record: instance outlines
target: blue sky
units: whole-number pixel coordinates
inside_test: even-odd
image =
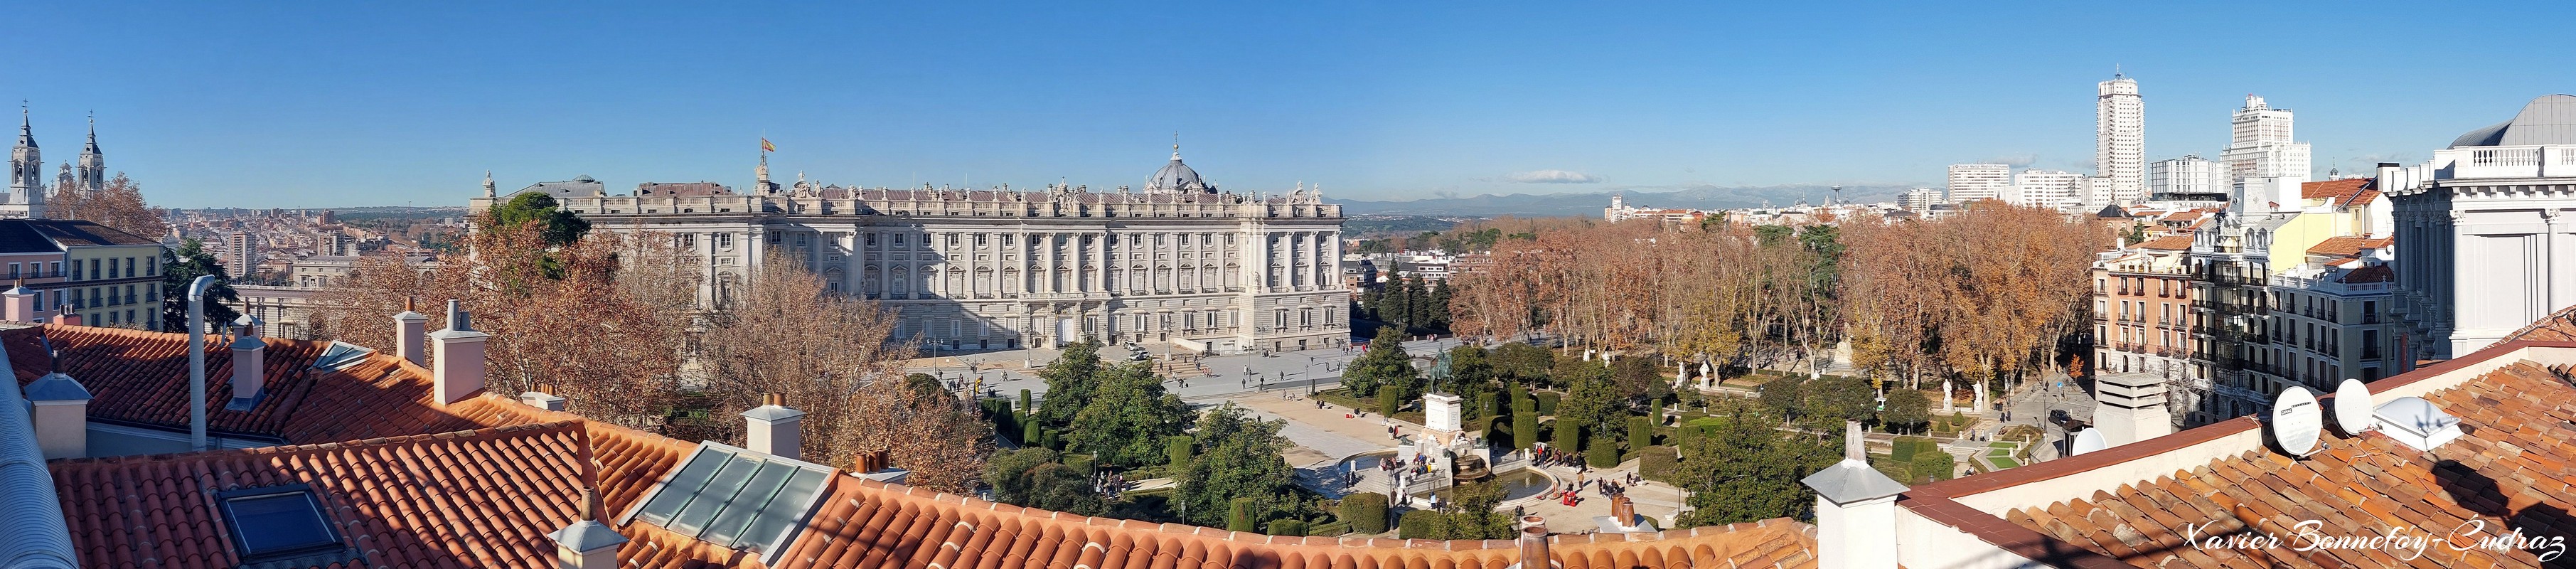
[[[2225,140],[2227,115],[2251,91],[2299,112],[2298,138],[2313,143],[2318,167],[2421,160],[2458,133],[2507,119],[2532,96],[2576,90],[2572,3],[2164,3],[1678,4],[1506,3],[913,3],[445,4],[344,3],[211,5],[66,2],[16,5],[0,38],[0,99],[28,99],[49,164],[77,152],[83,113],[96,110],[111,169],[132,173],[158,205],[274,207],[461,204],[489,168],[506,188],[588,174],[623,190],[638,182],[709,180],[747,186],[759,137],[775,141],[774,172],[843,184],[1138,185],[1164,161],[1175,130],[1193,167],[1230,189],[1283,189],[1303,180],[1345,199],[1410,199],[1437,195],[1813,183],[1937,183],[1943,164],[2000,158],[2089,173],[2094,87],[2117,65],[2139,80],[2147,98],[2150,158],[2216,153]]]

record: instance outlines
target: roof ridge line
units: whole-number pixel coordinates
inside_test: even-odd
[[[579,432],[582,421],[566,420],[541,423],[529,423],[440,432],[369,438],[357,440],[235,449],[222,449],[190,452],[67,459],[60,461],[66,464],[111,464],[130,461],[194,460],[224,455],[267,456],[292,456],[359,448],[396,446],[455,439],[514,438],[563,431]]]

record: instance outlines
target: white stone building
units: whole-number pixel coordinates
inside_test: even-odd
[[[1341,207],[1323,203],[1319,192],[1303,188],[1280,194],[1221,193],[1180,160],[1178,153],[1138,191],[1097,192],[1060,184],[1041,191],[849,188],[802,182],[777,191],[748,194],[556,196],[560,206],[593,223],[593,232],[648,231],[675,234],[680,245],[704,256],[702,298],[713,304],[727,302],[767,258],[800,263],[822,277],[830,291],[877,299],[901,316],[897,337],[919,339],[930,349],[967,350],[1049,346],[1084,338],[1112,341],[1168,341],[1222,352],[1340,347],[1349,342],[1348,291],[1339,275]],[[487,180],[485,197],[473,199],[469,207],[478,213],[509,196],[496,194]],[[764,161],[754,188],[771,188]]]
[[[2097,184],[2095,202],[2091,206],[2135,204],[2145,196],[2146,176],[2143,117],[2143,103],[2136,80],[2115,74],[2115,79],[2100,82],[2097,86],[2097,146],[2095,160]]]
[[[2193,155],[2157,161],[2147,165],[2147,192],[2151,199],[2162,202],[2201,202],[2218,203],[2229,201],[2230,183],[2226,169],[2220,163]]]
[[[1980,200],[2001,199],[2005,190],[2012,184],[2012,167],[2007,164],[1996,164],[1979,163],[1949,165],[1947,174],[1948,196],[1952,203],[1965,203]]]
[[[2448,357],[2464,355],[2491,344],[2538,318],[2576,303],[2576,245],[2576,223],[2567,213],[2576,209],[2576,96],[2557,94],[2531,100],[2512,120],[2463,134],[2425,164],[2410,167],[2382,164],[2375,184],[2393,201],[2401,308],[2413,329],[2410,346],[2431,352],[2418,357]]]
[[[2030,169],[2013,174],[2011,180],[2000,199],[2008,203],[2023,206],[2068,210],[2082,206],[2089,187],[2086,177],[2072,172]]]
[[[2231,116],[2231,145],[2221,153],[2220,161],[2226,166],[2234,212],[2242,214],[2260,214],[2299,208],[2301,184],[2310,180],[2311,149],[2308,144],[2294,141],[2292,110],[2269,107],[2263,97],[2248,94],[2245,106]]]

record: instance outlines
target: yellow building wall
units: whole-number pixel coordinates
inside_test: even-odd
[[[2275,272],[2285,271],[2306,261],[2304,252],[2327,239],[2343,235],[2348,226],[2348,215],[2340,213],[2301,213],[2275,231],[2268,251],[2269,269]]]

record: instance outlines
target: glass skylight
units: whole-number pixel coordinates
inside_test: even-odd
[[[246,560],[267,560],[338,549],[342,546],[316,499],[307,486],[295,485],[244,489],[221,493],[217,497],[228,528],[242,558]]]
[[[782,548],[813,508],[833,472],[830,468],[706,441],[651,491],[646,499],[620,522],[641,521],[716,545],[761,554],[766,561]]]

